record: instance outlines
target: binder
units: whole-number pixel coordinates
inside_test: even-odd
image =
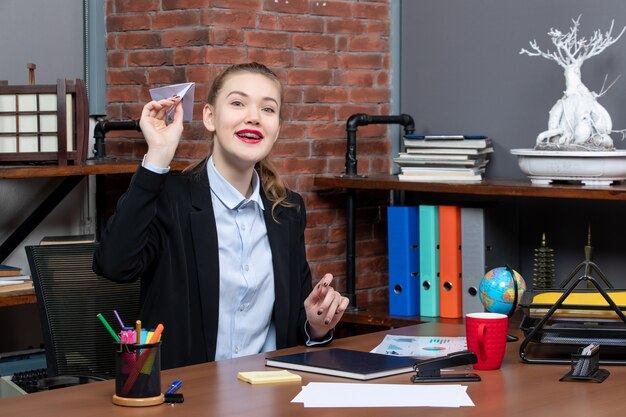
[[[419,205],[419,243],[420,247],[419,251],[420,265],[420,315],[428,317],[439,317],[439,220],[438,207],[433,205]]]
[[[456,206],[439,206],[440,270],[440,317],[445,318],[461,318],[463,313],[462,308],[462,282],[461,277],[462,269],[461,246],[461,224],[460,207]]]
[[[478,294],[478,290],[480,282],[487,271],[494,268],[508,265],[515,270],[519,267],[519,234],[517,206],[510,204],[497,204],[483,207],[461,207],[462,251],[462,294],[463,314],[484,311],[484,307],[481,302]]]
[[[486,247],[485,236],[484,213],[482,208],[476,207],[463,207],[461,210],[461,241],[463,242],[462,253],[462,298],[463,314],[485,311],[478,293],[480,282],[484,276],[486,263],[485,255]]]
[[[389,275],[389,315],[406,316],[420,315],[419,300],[419,207],[409,207],[389,206],[387,210],[388,220],[388,253]]]

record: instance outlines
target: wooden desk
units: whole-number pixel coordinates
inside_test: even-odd
[[[151,416],[287,417],[362,416],[398,416],[435,415],[439,417],[454,416],[505,416],[509,417],[556,416],[574,417],[578,416],[611,417],[619,416],[623,411],[622,399],[626,367],[602,366],[612,373],[604,383],[570,382],[559,382],[559,378],[570,369],[565,365],[533,365],[521,363],[518,352],[520,342],[509,343],[502,369],[494,371],[475,371],[483,377],[481,382],[467,383],[469,395],[477,406],[456,408],[348,408],[342,409],[320,408],[304,408],[302,404],[290,402],[300,390],[300,384],[283,384],[253,386],[236,379],[237,371],[264,370],[264,354],[164,371],[162,375],[162,383],[164,391],[173,379],[180,378],[185,382],[181,390],[185,397],[185,403],[174,406],[162,405],[139,410],[115,406],[111,402],[111,396],[114,391],[114,381],[109,381],[0,400],[1,415],[10,416],[84,417]],[[419,325],[393,330],[394,334],[452,336],[464,333],[463,324],[424,323]],[[385,331],[333,341],[333,346],[368,351],[382,341]],[[298,372],[303,376],[303,385],[312,382],[342,382],[369,383],[302,372]],[[409,384],[410,373],[370,381],[376,383]],[[274,354],[292,353],[305,349],[299,347],[284,350]]]

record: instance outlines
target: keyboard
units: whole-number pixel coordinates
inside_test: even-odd
[[[40,369],[36,369],[25,371],[16,372],[12,377],[11,381],[22,389],[27,393],[31,393],[39,391],[38,382],[39,381],[47,377],[47,368],[42,368]]]

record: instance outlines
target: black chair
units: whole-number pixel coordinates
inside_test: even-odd
[[[117,310],[125,325],[132,326],[138,317],[139,303],[139,281],[121,284],[110,281],[95,274],[92,270],[93,254],[99,243],[75,244],[26,246],[25,248],[37,297],[45,346],[48,375],[48,381],[44,381],[42,389],[47,389],[87,382],[96,379],[113,378],[115,373],[115,342],[99,320],[96,314],[101,313],[115,330],[119,331],[119,325],[112,310]]]

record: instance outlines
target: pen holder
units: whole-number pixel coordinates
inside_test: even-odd
[[[116,405],[136,407],[157,405],[163,403],[165,397],[161,392],[160,342],[156,343],[139,345],[133,344],[117,344],[116,359],[115,390],[112,401]]]
[[[604,369],[599,369],[598,365],[599,363],[599,348],[595,352],[590,355],[574,354],[571,355],[571,370],[562,377],[561,376],[560,381],[570,381],[575,380],[592,381],[601,383],[609,376],[610,372]]]

